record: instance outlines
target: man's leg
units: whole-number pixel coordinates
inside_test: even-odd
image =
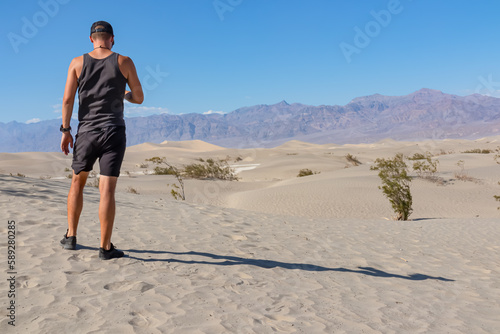
[[[118,177],[110,176],[105,176],[101,175],[99,181],[100,197],[99,212],[99,216],[101,227],[101,240],[100,247],[106,250],[109,250],[111,246],[111,238],[115,215],[115,191]]]
[[[80,172],[77,176],[73,171],[72,181],[68,196],[67,206],[68,216],[68,228],[67,237],[76,236],[80,215],[82,211],[83,205],[83,192],[89,172]]]

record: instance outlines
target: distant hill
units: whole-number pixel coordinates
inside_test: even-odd
[[[164,114],[145,117],[127,118],[127,145],[131,146],[146,142],[159,143],[164,141],[199,140],[226,147],[244,148],[249,147],[273,147],[293,139],[321,144],[326,143],[349,143],[372,142],[387,138],[398,140],[410,140],[460,138],[475,138],[500,134],[500,99],[476,94],[463,97],[443,93],[437,90],[422,89],[411,94],[403,96],[384,96],[378,94],[356,98],[344,106],[311,106],[298,103],[289,104],[285,101],[272,105],[259,105],[241,108],[226,114],[193,114],[176,115]],[[30,124],[13,122],[0,124],[0,152],[41,151],[59,151],[60,135],[59,131],[60,119]]]

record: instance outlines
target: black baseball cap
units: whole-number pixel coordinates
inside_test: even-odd
[[[92,24],[90,34],[92,35],[93,33],[100,32],[105,32],[111,34],[113,37],[114,35],[112,25],[105,21],[97,21]],[[95,28],[98,27],[100,28]]]

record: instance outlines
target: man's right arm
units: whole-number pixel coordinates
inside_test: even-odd
[[[62,110],[62,126],[66,128],[70,127],[70,123],[72,114],[75,97],[78,85],[78,80],[79,70],[81,73],[82,61],[81,56],[73,59],[69,67],[68,72],[63,99]],[[62,133],[61,144],[61,149],[63,153],[67,155],[69,152],[68,144],[73,149],[73,138],[70,132],[69,131]]]

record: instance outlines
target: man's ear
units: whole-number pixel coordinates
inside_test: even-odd
[[[90,38],[91,43],[94,43],[94,41],[92,37],[90,35],[89,39]]]

